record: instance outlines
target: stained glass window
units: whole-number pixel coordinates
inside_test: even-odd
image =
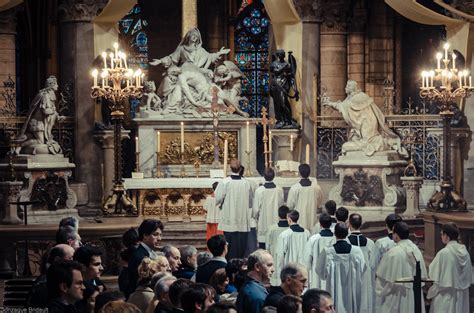
[[[248,101],[243,100],[240,104],[242,109],[250,114],[251,117],[255,117],[260,116],[262,105],[268,108],[269,86],[269,38],[268,29],[270,22],[269,18],[261,1],[256,0],[244,7],[238,15],[235,33],[235,62],[244,74],[242,81],[242,96],[246,97]]]

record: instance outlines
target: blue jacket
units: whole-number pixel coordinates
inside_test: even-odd
[[[236,304],[238,313],[260,313],[263,307],[266,298],[268,294],[267,290],[262,283],[248,276],[247,276],[245,280],[244,284],[240,290],[238,295]]]

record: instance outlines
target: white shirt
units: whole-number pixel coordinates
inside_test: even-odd
[[[303,179],[298,183],[291,187],[288,193],[287,206],[291,209],[297,210],[300,214],[299,224],[306,229],[313,229],[313,227],[316,223],[317,210],[322,202],[322,194],[320,186],[312,179],[308,180],[312,182],[310,186],[303,186],[302,181],[309,181]]]
[[[325,248],[331,246],[336,242],[336,238],[332,235],[333,236],[323,236],[320,232],[310,237],[305,247],[305,254],[304,263],[308,270],[309,278],[309,288],[313,288],[326,289],[326,281],[320,278],[316,271],[316,266],[322,252]],[[323,233],[324,234],[328,232],[327,228]]]
[[[304,256],[304,249],[308,240],[310,236],[310,232],[297,224],[293,224],[286,230],[279,235],[278,240],[276,254],[276,262],[277,268],[275,268],[275,272],[280,272],[283,267],[288,263],[293,262],[302,263]]]
[[[258,220],[257,227],[257,238],[259,242],[265,242],[268,228],[279,221],[278,212],[279,207],[283,205],[284,201],[284,194],[283,189],[272,182],[266,182],[263,186],[258,187],[255,192],[253,207],[253,217]]]
[[[206,217],[206,222],[209,223],[219,223],[220,211],[216,204],[216,199],[213,195],[209,195],[206,199],[203,205],[203,209],[207,212]]]
[[[266,242],[265,246],[267,251],[269,251],[272,256],[276,259],[276,254],[279,235],[283,232],[289,228],[288,221],[279,221],[278,223],[270,226],[267,232],[266,238]],[[272,286],[280,286],[280,273],[275,269],[271,277],[270,282]],[[275,261],[274,267],[277,266]]]

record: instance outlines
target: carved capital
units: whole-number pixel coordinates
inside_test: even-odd
[[[321,0],[293,0],[294,5],[303,23],[306,22],[321,23],[322,19],[322,15],[323,11],[321,9]]]
[[[326,1],[320,6],[320,10],[325,13],[322,16],[322,21],[321,32],[346,32],[348,27],[349,20],[353,13],[354,4],[354,0],[333,0],[331,1]]]
[[[17,16],[18,9],[15,7],[8,10],[0,12],[0,34],[16,34],[17,20]]]
[[[89,22],[99,14],[109,1],[107,0],[61,0],[59,7],[58,7],[60,15],[60,20],[62,23],[71,22]]]

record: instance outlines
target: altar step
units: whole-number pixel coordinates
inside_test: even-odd
[[[161,244],[163,245],[167,244],[171,244],[179,247],[185,245],[191,245],[196,247],[200,251],[204,251],[207,249],[206,244],[206,222],[194,222],[190,223],[176,222],[167,222],[166,221]]]
[[[366,222],[362,225],[361,232],[365,235],[370,238],[374,241],[387,235],[386,226],[384,221],[376,221],[372,222]],[[424,223],[422,218],[403,218],[403,221],[407,223],[410,229],[410,234],[411,234],[410,238],[416,243],[422,246],[424,242]]]

